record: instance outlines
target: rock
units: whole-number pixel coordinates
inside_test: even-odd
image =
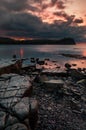
[[[6,113],[2,111],[0,111],[0,130],[3,130],[5,126]]]
[[[47,89],[51,90],[55,90],[60,92],[62,89],[64,84],[63,80],[56,80],[50,79],[52,80],[44,81],[44,85],[45,84]]]
[[[48,77],[44,74],[42,75],[37,75],[34,80],[34,82],[40,83],[44,83],[43,82],[48,80]]]
[[[77,66],[77,64],[72,64],[72,66]]]
[[[72,110],[82,111],[81,110],[81,103],[80,105],[79,101],[75,101],[73,98],[71,101],[71,106]]]
[[[82,80],[77,81],[77,84],[80,84],[84,86],[86,85],[86,79],[82,79]]]
[[[12,112],[21,120],[23,120],[27,118],[28,116],[29,118],[29,110],[30,112],[29,105],[29,100],[31,99],[27,98],[24,98],[12,108]]]
[[[0,118],[0,130],[4,130],[2,129],[5,128],[5,130],[16,130],[14,129],[23,130],[34,130],[36,126],[38,118],[38,103],[35,99],[31,98],[32,92],[33,89],[30,81],[30,77],[26,76],[22,76],[15,74],[3,74],[1,78],[0,85],[0,111],[1,109]],[[22,122],[22,124],[19,123]],[[5,112],[2,111],[4,110]]]
[[[71,77],[75,80],[80,80],[84,78],[85,77],[84,74],[79,71],[75,69],[71,69],[69,72]]]
[[[42,75],[53,76],[64,77],[68,77],[69,76],[67,72],[63,70],[58,70],[58,68],[54,69],[44,70],[42,72]]]
[[[7,128],[4,129],[6,130],[32,130],[30,129],[29,129],[23,124],[18,123],[13,125],[7,127]]]
[[[68,70],[69,69],[71,68],[71,65],[68,63],[66,63],[65,66]]]
[[[19,122],[19,121],[16,117],[12,116],[9,114],[8,114],[6,118],[5,127],[6,127],[10,126]]]
[[[39,81],[42,82],[47,81],[48,80],[48,76],[44,75],[40,75]]]
[[[76,69],[81,72],[83,70],[80,68]]]
[[[36,61],[34,57],[33,57],[30,59],[31,63],[35,63]]]
[[[9,78],[11,79],[8,79],[9,76],[12,76],[10,75],[9,74],[7,75],[6,74],[5,77],[6,80],[6,75],[7,77],[7,80],[5,81],[0,81],[0,102],[1,106],[6,107],[4,108],[9,108],[9,109],[14,105],[21,100],[22,97],[27,96],[27,97],[31,96],[32,90],[31,84],[30,82],[30,78],[27,76],[12,75],[13,76]],[[26,92],[26,96],[25,94]],[[3,76],[4,78],[4,75]]]
[[[85,120],[86,122],[86,109],[84,110],[83,111],[81,115],[84,121]]]
[[[16,61],[17,57],[15,53],[12,57],[14,59],[11,61]]]

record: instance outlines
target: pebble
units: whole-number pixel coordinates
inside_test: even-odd
[[[78,84],[74,85],[75,81],[72,82],[72,81],[71,77],[70,80],[69,78],[64,86],[63,93],[64,96],[62,97],[57,93],[53,92],[55,91],[49,92],[44,87],[39,85],[39,87],[35,85],[33,89],[34,89],[34,96],[38,99],[40,106],[39,113],[39,117],[38,124],[36,130],[40,129],[41,130],[86,130],[86,124],[85,119],[86,119],[84,115],[85,112],[84,112],[82,112],[82,105],[84,110],[85,111],[85,106],[84,102],[81,102],[81,99],[85,98],[81,94],[80,90],[84,87],[79,88]],[[74,100],[74,107],[71,106],[70,101],[71,101]],[[77,94],[81,96],[81,98],[80,97],[77,101]],[[75,96],[73,94],[74,92]],[[82,121],[83,123],[80,122]]]

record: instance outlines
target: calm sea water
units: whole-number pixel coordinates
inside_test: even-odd
[[[3,59],[12,59],[12,57],[15,53],[17,57],[20,58],[29,58],[34,57],[38,58],[37,57],[41,59],[48,58],[50,58],[52,60],[56,60],[58,63],[63,64],[67,62],[72,63],[76,63],[78,67],[86,67],[86,60],[82,60],[78,59],[70,58],[62,56],[61,53],[68,54],[76,54],[74,55],[79,54],[85,56],[86,56],[86,44],[78,44],[74,45],[0,45],[0,60]]]

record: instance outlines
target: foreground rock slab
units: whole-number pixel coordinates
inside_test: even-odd
[[[28,76],[22,76],[15,74],[3,74],[5,75],[1,75],[0,80],[0,130],[4,130],[2,129],[9,130],[34,130],[35,127],[37,122],[38,114],[38,101],[33,98],[31,98],[32,91],[32,87],[30,79]],[[33,121],[33,126],[32,124]],[[34,115],[34,119],[33,117]]]
[[[50,90],[54,89],[61,90],[64,84],[63,80],[59,79],[58,80],[52,79],[51,80],[45,81],[44,80],[44,85],[45,83],[46,87],[52,89]]]

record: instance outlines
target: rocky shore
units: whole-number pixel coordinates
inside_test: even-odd
[[[86,68],[80,68],[74,69],[69,63],[65,63],[64,70],[59,66],[57,62],[46,59],[42,61],[38,59],[36,59],[36,63],[34,58],[31,59],[31,64],[26,66],[21,62],[21,59],[18,63],[17,60],[11,67],[11,64],[7,67],[9,71],[3,71],[6,66],[2,66],[0,69],[2,73],[0,73],[0,130],[39,130],[86,130]]]

